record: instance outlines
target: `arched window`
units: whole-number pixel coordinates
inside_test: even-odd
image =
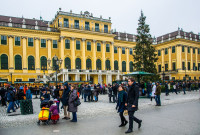
[[[92,63],[91,59],[87,59],[86,62],[86,69],[91,69],[92,67]]]
[[[47,70],[47,58],[44,56],[43,55],[40,59],[41,65],[41,70]]]
[[[97,70],[101,70],[101,61],[102,60],[98,59],[97,58],[96,65]]]
[[[133,64],[132,60],[129,64],[129,68],[130,66],[129,71],[132,72],[133,72]]]
[[[35,70],[35,61],[33,56],[29,56],[28,59],[28,70]]]
[[[22,70],[22,59],[20,55],[16,55],[15,58],[15,70]]]
[[[67,69],[71,69],[71,61],[69,57],[66,57],[65,60],[65,66]]]
[[[114,70],[118,70],[118,61],[114,61]]]
[[[2,54],[1,57],[1,62],[0,60],[1,64],[1,69],[8,69],[8,56],[6,54]]]
[[[105,62],[106,66],[106,70],[110,70],[111,69],[110,64],[110,60],[106,60],[106,64]]]
[[[78,58],[76,60],[76,69],[81,69],[81,60],[82,59]]]
[[[122,72],[126,72],[126,62],[124,60],[122,63]]]

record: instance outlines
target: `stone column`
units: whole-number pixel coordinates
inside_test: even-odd
[[[75,38],[74,37],[70,38],[72,39],[72,43],[70,47],[71,47],[71,69],[75,69]]]
[[[191,62],[190,67],[193,72],[193,59],[192,55],[193,57],[193,52],[192,48],[190,48],[191,60],[190,64]]]
[[[22,63],[23,73],[27,73],[28,71],[28,66],[27,61],[28,63],[27,52],[27,37],[23,37],[22,35],[21,39],[22,37],[22,44],[23,50]]]
[[[182,56],[181,51],[181,45],[177,45],[176,47],[177,49],[176,53],[177,51],[176,55],[177,65],[177,69],[181,69],[182,67],[182,58],[181,54]]]
[[[87,82],[87,74],[85,74],[85,79]]]
[[[118,66],[119,64],[119,69],[118,70],[122,71],[122,61],[121,54],[122,56],[122,51],[121,47],[118,47],[119,60]]]
[[[9,72],[14,72],[14,62],[13,49],[13,45],[14,41],[13,43],[14,36],[13,35],[9,35],[8,37],[9,43],[8,41],[9,47],[9,55],[8,59],[9,57],[8,62],[9,65],[8,66]]]
[[[161,49],[162,61],[161,68],[162,70],[162,67],[166,66],[164,64],[164,49]]]
[[[93,44],[92,48],[93,54],[93,59],[92,66],[93,64],[92,69],[95,70],[96,70],[96,40],[93,40]]]
[[[40,64],[39,51],[40,46],[39,43],[40,38],[36,37],[35,38],[35,65],[36,73],[40,73]]]
[[[169,54],[168,52],[169,56],[169,71],[172,70],[172,61],[171,57],[172,53],[172,49],[173,48],[169,47]],[[177,53],[177,48],[176,51]]]
[[[48,59],[52,60],[52,56],[51,56],[51,49],[53,48],[51,46],[52,39],[47,39],[47,47],[48,47],[48,58],[47,58],[47,61]],[[49,65],[47,65],[48,67],[47,69],[48,69],[48,73],[52,73],[52,71],[50,67],[52,65],[50,64],[50,66]],[[51,62],[51,63],[53,63]],[[48,64],[48,63],[47,63]]]
[[[61,65],[61,68],[59,69],[64,69],[64,47],[65,49],[64,44],[64,36],[60,36],[60,48],[59,49],[60,53],[60,57],[63,61]]]
[[[130,72],[129,69],[129,48],[126,48],[126,72]]]
[[[65,81],[68,81],[69,79],[69,75],[67,74],[65,74]]]
[[[196,48],[195,51],[196,61],[194,62],[196,62],[195,66],[197,67],[197,72],[198,70],[198,48]]]
[[[111,70],[114,70],[114,42],[111,42],[111,48],[110,46],[111,50]]]
[[[85,44],[87,43],[85,43],[86,39],[84,38],[82,38],[82,69],[85,70],[86,68],[86,62],[85,51],[86,49],[85,50],[86,46]]]
[[[102,41],[102,70],[105,70],[105,41]]]
[[[186,50],[187,49],[185,45],[184,49],[185,53],[185,66],[188,71],[188,67],[187,54],[188,54]]]

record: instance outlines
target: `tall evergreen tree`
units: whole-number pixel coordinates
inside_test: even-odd
[[[135,61],[133,65],[135,70],[138,71],[143,71],[152,73],[157,74],[157,72],[155,62],[157,62],[158,59],[157,56],[155,49],[152,45],[153,41],[153,38],[151,37],[149,25],[145,23],[146,17],[141,10],[141,15],[138,21],[139,21],[137,30],[136,41],[135,53],[133,55]]]

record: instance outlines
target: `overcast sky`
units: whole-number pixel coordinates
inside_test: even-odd
[[[116,29],[117,31],[130,33],[132,34],[136,34],[137,25],[141,10],[143,10],[144,14],[147,18],[146,23],[150,25],[150,33],[154,36],[160,36],[177,30],[178,27],[183,28],[184,31],[188,32],[192,31],[197,34],[200,32],[200,0],[6,0],[2,1],[1,0],[0,13],[2,15],[18,17],[22,17],[22,15],[26,18],[39,18],[41,14],[44,20],[50,21],[54,17],[60,6],[62,9],[62,11],[67,11],[68,13],[71,9],[73,13],[80,13],[80,11],[88,11],[94,15],[92,16],[98,17],[103,16],[103,18],[107,18],[111,17],[112,25],[112,29]]]

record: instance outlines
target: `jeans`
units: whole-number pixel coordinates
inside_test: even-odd
[[[17,101],[14,101],[14,106],[15,104],[16,108],[19,108],[19,100],[15,100]]]
[[[135,123],[140,123],[140,120],[134,116],[135,111],[133,111],[129,112],[131,111],[128,112],[129,118],[129,129],[132,130],[133,130],[133,121],[137,122]]]
[[[155,100],[156,100],[156,104],[159,105],[161,105],[160,96],[161,95],[156,95]]]
[[[7,109],[7,113],[9,113],[12,108],[13,112],[15,112],[14,106],[14,102],[12,101],[10,101]]]
[[[123,113],[125,112],[121,112],[119,113],[121,120],[121,124],[125,124],[126,120],[127,121],[124,116]]]
[[[77,121],[77,116],[76,112],[72,112],[73,117],[72,121],[78,122]]]
[[[186,88],[183,88],[184,95],[185,94],[186,94],[185,90],[186,92]]]
[[[86,102],[87,96],[87,94],[84,94],[84,102]]]
[[[57,104],[58,113],[60,113],[60,111],[59,106],[60,102],[55,103]]]

